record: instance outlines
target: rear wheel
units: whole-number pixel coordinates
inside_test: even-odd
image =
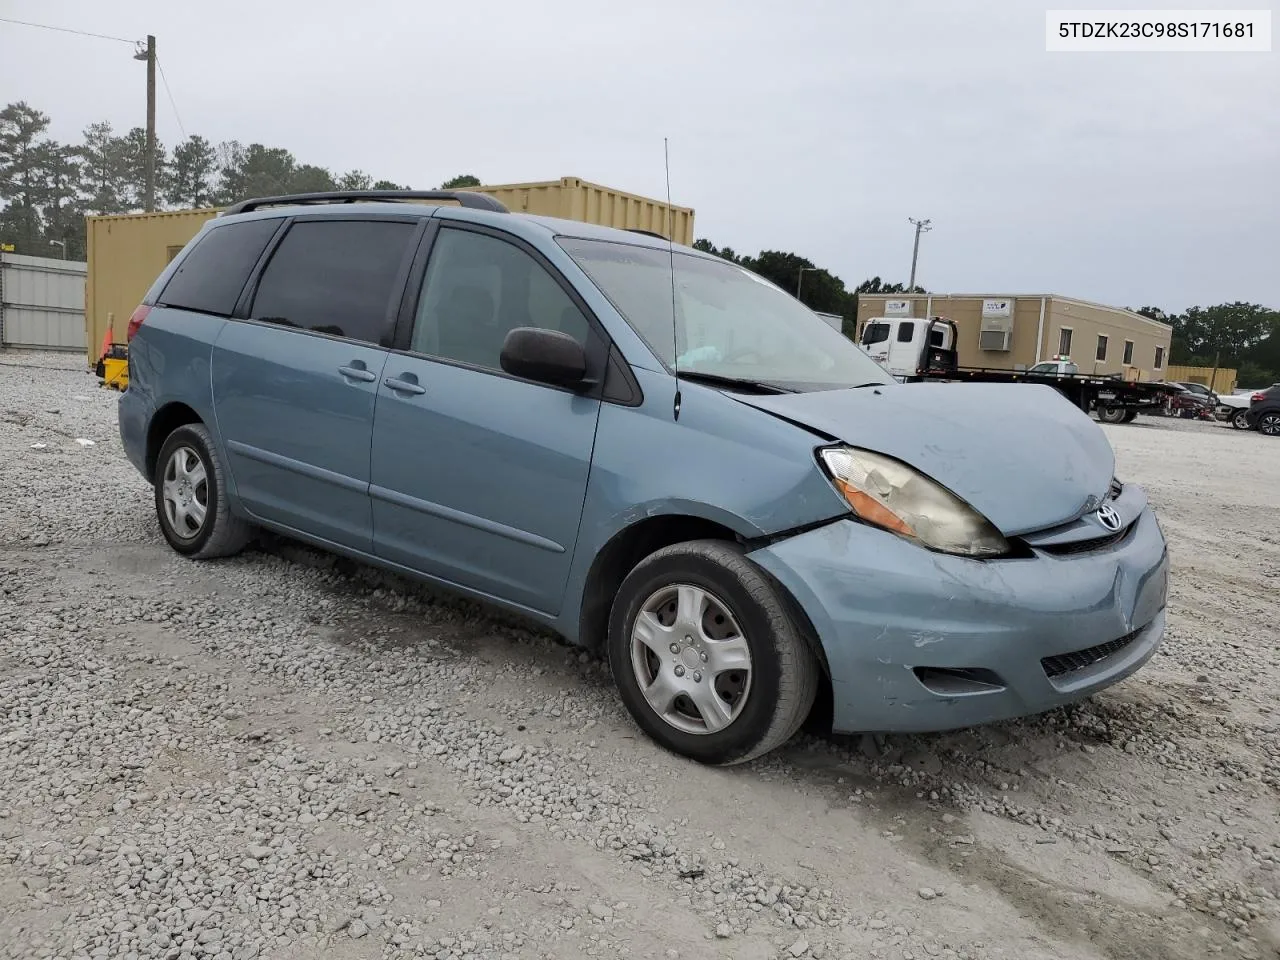
[[[1238,409],[1232,416],[1230,420],[1231,426],[1236,429],[1243,430],[1247,430],[1252,428],[1249,419],[1247,409]]]
[[[1257,418],[1257,430],[1264,435],[1272,437],[1280,437],[1280,412],[1266,412]]]
[[[1127,410],[1122,406],[1108,406],[1098,408],[1097,413],[1098,418],[1101,422],[1115,424],[1126,422]]]
[[[238,552],[246,545],[252,534],[252,527],[242,519],[233,515],[226,497],[225,472],[215,452],[211,435],[202,424],[194,423],[178,427],[165,440],[158,455],[155,480],[155,506],[162,533],[172,548],[183,555],[198,559],[228,556]]]
[[[640,727],[663,747],[703,763],[724,765],[744,762],[766,753],[789,739],[804,721],[816,696],[820,667],[787,608],[781,589],[733,543],[705,540],[677,544],[652,553],[626,577],[616,597],[610,619],[608,650],[611,669],[624,705]]]
[[[1126,409],[1123,421],[1125,423],[1133,422],[1138,416],[1138,410]]]

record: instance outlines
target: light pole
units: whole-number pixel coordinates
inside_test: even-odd
[[[916,271],[920,238],[921,233],[931,231],[931,219],[918,220],[908,217],[909,222],[915,226],[915,234],[909,283],[907,293],[914,293]]]
[[[67,260],[67,246],[66,241],[60,240],[48,240],[49,244],[53,246],[57,246],[61,248],[62,255],[61,259]]]
[[[798,276],[797,291],[796,298],[800,301],[800,294],[802,286],[803,276],[804,272],[818,272],[821,268],[800,268]]]

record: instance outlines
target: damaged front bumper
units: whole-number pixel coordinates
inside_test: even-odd
[[[1122,539],[1097,550],[1061,554],[1033,547],[1026,558],[980,561],[931,552],[906,540],[848,518],[753,551],[750,556],[791,591],[812,622],[827,658],[834,696],[833,730],[840,732],[914,732],[947,730],[1037,713],[1077,700],[1133,674],[1154,654],[1164,634],[1168,568],[1166,543],[1152,510],[1136,487],[1125,497],[1141,496],[1131,527]]]

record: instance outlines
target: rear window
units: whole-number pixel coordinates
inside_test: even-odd
[[[280,217],[233,222],[210,229],[187,255],[166,285],[158,301],[163,305],[223,316],[230,315],[252,269],[281,222]]]

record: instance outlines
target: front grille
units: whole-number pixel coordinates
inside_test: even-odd
[[[1053,545],[1041,546],[1037,548],[1047,553],[1059,556],[1066,556],[1106,549],[1120,542],[1132,531],[1133,525],[1131,524],[1113,533],[1100,537]]]
[[[1109,498],[1113,500],[1118,499],[1123,490],[1123,485],[1118,479],[1113,477],[1109,489]]]
[[[1068,674],[1084,669],[1100,662],[1122,651],[1136,639],[1143,630],[1139,629],[1118,639],[1083,650],[1042,658],[1041,662],[1047,676],[1051,679],[1056,679]]]

